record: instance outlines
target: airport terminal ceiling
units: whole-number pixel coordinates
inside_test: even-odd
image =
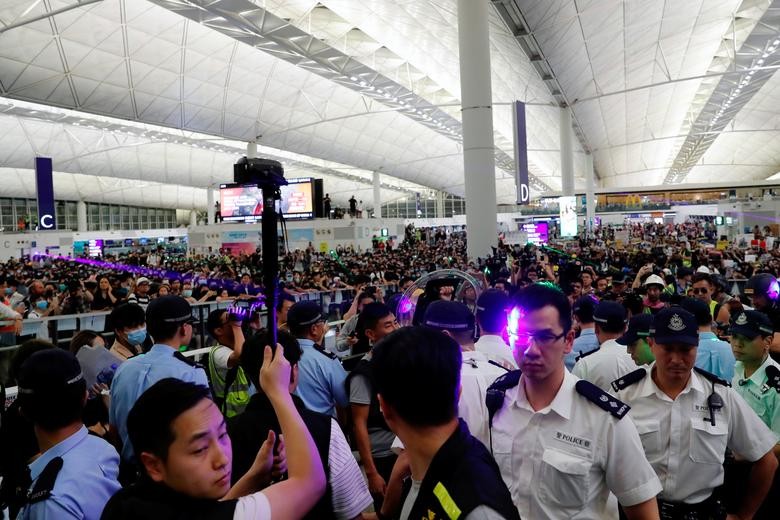
[[[3,0],[0,4],[0,175],[3,195],[34,196],[33,156],[53,156],[57,198],[165,207],[205,209],[207,186],[231,180],[233,163],[255,139],[259,155],[283,160],[289,176],[319,176],[337,204],[353,195],[371,201],[372,171],[382,172],[382,202],[434,189],[464,195],[456,0],[186,0]],[[780,172],[780,79],[775,72],[780,62],[780,0],[502,0],[492,2],[490,27],[498,204],[513,202],[511,101],[527,102],[529,163],[533,196],[560,191],[559,106],[566,103],[574,113],[576,189],[584,189],[585,152],[593,153],[597,187],[608,188],[688,183],[759,181]]]

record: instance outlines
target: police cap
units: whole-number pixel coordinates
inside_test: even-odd
[[[438,300],[431,303],[426,310],[424,316],[422,325],[439,330],[458,331],[474,330],[475,326],[474,316],[465,304],[458,302],[443,300]]]
[[[649,337],[654,319],[654,315],[647,313],[633,315],[629,321],[627,331],[622,337],[617,340],[618,343],[627,346],[631,345],[640,339]]]
[[[663,309],[655,315],[653,326],[650,331],[651,335],[658,344],[683,344],[691,346],[698,346],[699,339],[698,334],[698,326],[694,315],[679,306],[675,306],[667,309]]]
[[[310,326],[320,321],[324,321],[324,316],[321,308],[318,303],[311,301],[301,301],[296,303],[288,310],[287,323],[291,330],[303,326]]]
[[[752,310],[744,310],[730,317],[730,331],[732,335],[737,334],[753,339],[759,336],[765,337],[773,335],[774,331],[771,321],[767,315],[758,311]]]

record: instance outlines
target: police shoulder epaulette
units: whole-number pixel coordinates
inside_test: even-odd
[[[616,391],[622,390],[642,380],[646,376],[647,372],[644,368],[640,368],[617,379],[611,383],[612,388]]]
[[[588,400],[611,414],[618,419],[622,419],[630,409],[630,406],[624,403],[594,384],[586,380],[578,380],[575,386],[576,391]]]
[[[57,477],[63,466],[63,459],[60,457],[55,457],[45,466],[27,497],[28,503],[34,503],[46,500],[50,497],[55,485]]]
[[[331,359],[337,359],[337,356],[334,354],[325,350],[324,348],[317,344],[314,344],[314,349],[320,353]]]
[[[731,383],[726,380],[721,378],[714,374],[704,370],[698,367],[694,367],[694,371],[700,374],[701,376],[715,384],[720,384],[724,386],[731,387]]]
[[[174,353],[174,357],[180,361],[194,368],[202,368],[204,367],[195,361],[195,360],[183,355],[179,350]]]
[[[586,352],[580,352],[580,354],[576,357],[575,362],[588,356],[600,350],[600,347],[598,347],[594,349]]]
[[[492,425],[492,419],[495,414],[501,407],[504,401],[506,391],[518,385],[521,374],[521,370],[517,369],[506,373],[497,378],[489,387],[486,392],[485,402],[489,413],[489,425]]]

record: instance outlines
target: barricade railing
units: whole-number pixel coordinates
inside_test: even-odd
[[[181,353],[186,357],[193,358],[195,361],[200,362],[204,356],[208,356],[213,347],[210,346],[200,348],[187,350]],[[6,410],[11,405],[18,395],[18,388],[15,386],[5,388],[5,401],[4,405]],[[335,327],[338,329],[344,322],[344,320],[328,321],[327,324],[330,327]],[[15,349],[19,346],[7,347],[8,348]],[[334,341],[337,334],[334,334]]]
[[[113,338],[113,332],[106,327],[109,311],[82,313],[23,319],[22,324],[22,331],[17,337],[17,345],[0,346],[0,353],[15,350],[21,342],[27,339],[35,338],[48,340],[58,345],[63,345],[70,341],[77,331],[92,330],[100,333],[106,339]],[[296,301],[319,301],[325,315],[339,321],[342,316],[342,307],[351,303],[353,296],[353,289],[348,288],[295,293]],[[195,322],[193,326],[196,331],[196,343],[198,347],[205,346],[207,337],[206,322],[209,313],[218,309],[225,309],[235,305],[249,305],[250,300],[235,299],[216,302],[199,302],[191,305]],[[397,285],[377,285],[387,291],[393,291]],[[0,327],[14,322],[0,319]],[[267,311],[263,306],[260,316],[265,316]],[[61,334],[70,332],[73,334]]]

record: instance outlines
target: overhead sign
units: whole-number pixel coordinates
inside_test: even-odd
[[[43,230],[51,230],[56,229],[56,218],[53,187],[53,174],[52,159],[44,157],[36,157],[35,162],[36,184],[38,215],[39,228]]]
[[[527,149],[526,117],[525,112],[525,103],[516,100],[513,104],[514,147],[514,153],[516,184],[516,203],[519,205],[528,205],[530,202],[529,179]]]

